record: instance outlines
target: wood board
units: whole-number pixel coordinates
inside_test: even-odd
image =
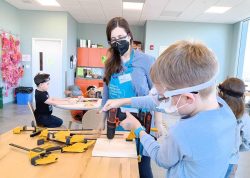
[[[131,158],[137,158],[136,145],[135,141],[126,141],[125,139],[121,139],[115,138],[110,140],[106,138],[98,138],[92,152],[92,156],[108,157],[112,157]]]

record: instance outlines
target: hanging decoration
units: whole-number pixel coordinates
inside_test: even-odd
[[[0,37],[2,44],[2,57],[1,55],[2,60],[0,64],[0,68],[1,68],[3,84],[5,85],[5,96],[8,96],[9,89],[10,89],[17,86],[18,84],[19,79],[23,76],[24,72],[24,70],[20,63],[21,59],[20,44],[20,40],[16,39],[11,35],[7,36],[6,33],[1,33]]]

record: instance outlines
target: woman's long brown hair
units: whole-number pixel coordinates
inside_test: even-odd
[[[227,78],[223,83],[219,85],[219,88],[222,88],[219,93],[219,96],[226,101],[226,102],[229,106],[233,112],[236,118],[237,119],[241,118],[244,112],[245,105],[244,104],[244,99],[245,85],[243,81],[237,78]],[[242,94],[242,97],[237,97],[227,94],[227,92],[223,92],[223,88],[226,91]]]
[[[107,57],[107,61],[105,63],[105,70],[104,77],[103,81],[108,85],[110,81],[111,75],[115,73],[119,73],[122,69],[121,60],[120,56],[118,52],[114,50],[110,47],[108,51]],[[130,45],[132,45],[133,37],[128,23],[124,18],[120,17],[115,17],[108,22],[106,29],[106,34],[108,42],[110,43],[111,39],[111,31],[117,27],[123,28],[126,32],[131,38],[130,43]]]

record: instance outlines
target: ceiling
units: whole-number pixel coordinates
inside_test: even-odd
[[[116,16],[121,16],[128,20],[131,25],[144,25],[147,20],[172,21],[197,22],[225,23],[232,24],[250,17],[250,0],[56,0],[62,7],[50,7],[42,6],[34,0],[5,0],[10,4],[14,6],[19,9],[28,10],[60,11],[65,11],[72,15],[79,23],[85,23],[106,24],[108,20]],[[145,1],[142,11],[130,10],[123,10],[122,5],[122,1]],[[213,14],[203,13],[211,6],[229,6],[234,7],[223,14]]]

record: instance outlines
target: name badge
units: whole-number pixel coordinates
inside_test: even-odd
[[[133,80],[132,79],[130,74],[125,74],[123,75],[122,75],[118,77],[120,84]]]

